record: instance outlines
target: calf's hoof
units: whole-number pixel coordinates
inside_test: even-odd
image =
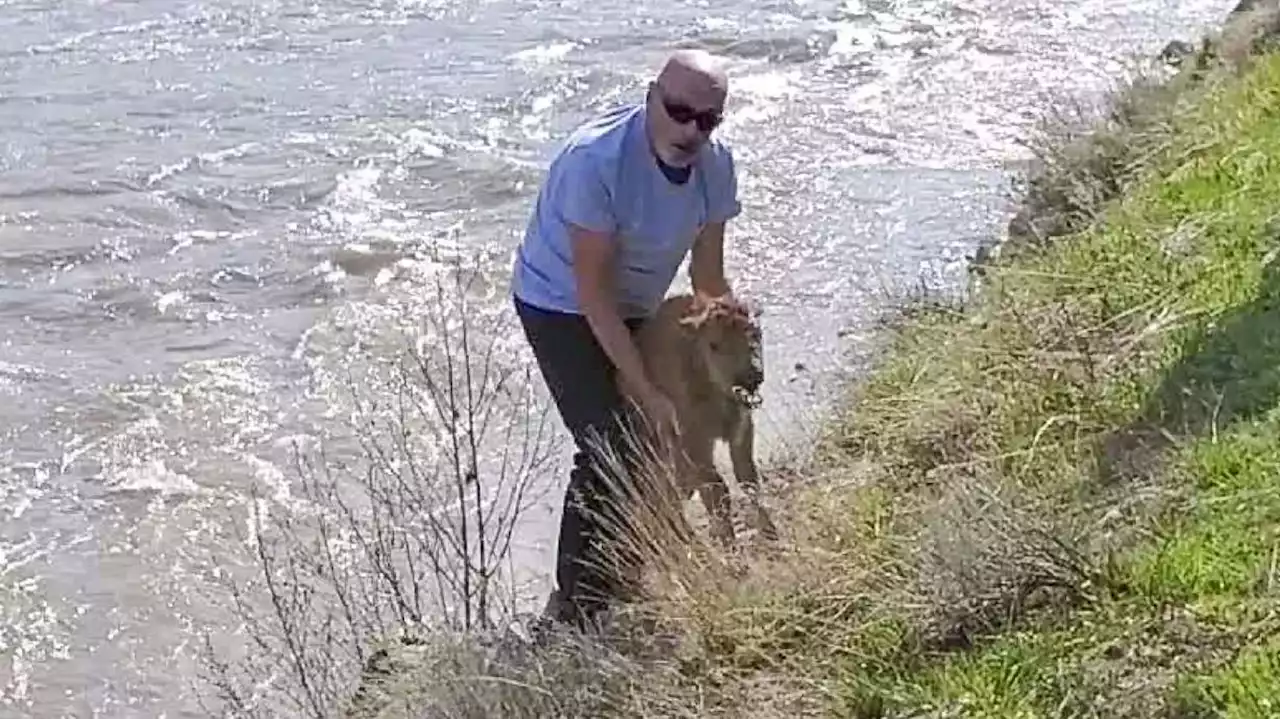
[[[776,542],[779,537],[778,529],[768,514],[762,507],[758,507],[756,513],[756,527],[760,535],[769,542]]]

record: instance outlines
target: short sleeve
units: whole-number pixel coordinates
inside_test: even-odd
[[[720,150],[715,156],[716,170],[708,184],[708,222],[719,224],[735,217],[742,211],[739,199],[735,163],[731,150],[726,146],[721,146]]]
[[[611,195],[598,162],[589,154],[580,150],[567,153],[559,160],[557,187],[557,207],[561,218],[565,221],[593,231],[611,233],[616,230],[617,223],[610,199]]]

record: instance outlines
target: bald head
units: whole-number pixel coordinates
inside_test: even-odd
[[[677,93],[685,91],[695,94],[719,95],[721,103],[728,90],[728,81],[722,62],[707,51],[692,49],[683,49],[672,53],[664,64],[656,79],[657,83],[664,89]]]
[[[722,61],[704,50],[683,49],[672,53],[651,85],[647,106],[650,137],[654,150],[663,161],[673,166],[686,166],[693,162],[721,118],[728,92],[728,82]]]

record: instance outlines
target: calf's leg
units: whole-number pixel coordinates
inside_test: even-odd
[[[732,522],[731,503],[726,483],[714,465],[713,452],[714,446],[712,440],[698,433],[686,436],[686,450],[695,488],[708,514],[711,535],[727,549],[732,547],[735,541],[735,535]]]
[[[735,478],[748,496],[752,504],[755,524],[762,536],[771,541],[776,539],[778,535],[776,527],[760,500],[760,478],[754,455],[754,424],[751,413],[740,412],[729,440],[730,456]]]

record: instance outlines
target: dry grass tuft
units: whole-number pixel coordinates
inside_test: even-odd
[[[944,484],[938,498],[923,517],[919,543],[917,588],[927,609],[926,622],[932,627],[929,633],[942,641],[944,646],[971,646],[977,636],[1006,629],[1029,611],[1053,606],[1059,608],[1093,602],[1106,587],[1106,580],[1086,548],[1085,531],[1064,510],[1070,509],[1035,500],[991,477],[955,474]]]
[[[552,635],[545,646],[534,648],[511,634],[461,635],[454,633],[426,634],[387,649],[368,667],[347,715],[355,719],[461,719],[566,717],[586,719],[590,717],[696,717],[697,697],[683,681],[677,662],[636,655],[635,646],[626,646],[625,637],[614,637],[609,643],[594,637],[565,632]]]

